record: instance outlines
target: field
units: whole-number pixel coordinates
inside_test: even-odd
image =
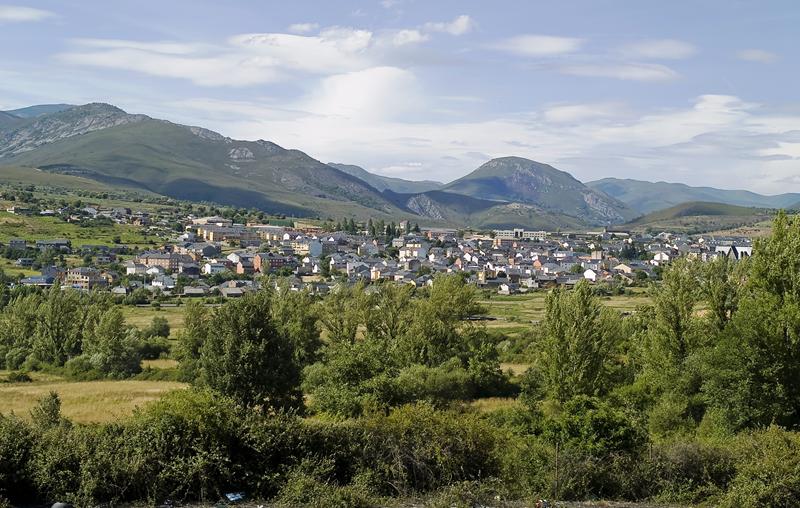
[[[0,412],[5,413],[13,412],[21,416],[27,417],[30,410],[36,405],[37,401],[52,391],[58,393],[62,403],[62,412],[65,416],[78,422],[107,422],[130,416],[135,408],[157,399],[166,392],[187,387],[182,383],[163,381],[136,381],[132,380],[118,381],[67,382],[62,379],[46,376],[38,376],[34,374],[34,382],[28,383],[0,384]]]
[[[91,227],[81,227],[75,224],[64,222],[54,217],[25,216],[17,215],[2,211],[0,215],[0,242],[7,242],[10,238],[19,237],[29,241],[43,239],[65,238],[71,240],[74,246],[79,246],[83,244],[114,245],[113,238],[119,235],[121,243],[125,245],[147,247],[154,238],[143,235],[140,227],[125,225],[114,225]]]
[[[148,328],[154,317],[165,317],[170,327],[170,337],[174,338],[176,334],[184,328],[183,311],[183,307],[173,307],[163,306],[159,308],[147,307],[122,306],[122,311],[127,324],[135,326],[140,329]]]
[[[156,399],[166,392],[185,387],[182,383],[166,381],[109,381],[71,382],[56,376],[33,373],[34,383],[0,384],[0,413],[14,412],[25,416],[37,400],[53,390],[60,394],[64,414],[78,422],[97,422],[110,421],[130,415],[134,408]],[[536,292],[531,294],[506,296],[492,295],[481,300],[492,320],[484,322],[491,333],[500,334],[511,340],[522,337],[543,317],[545,292]],[[123,306],[122,310],[128,324],[143,328],[148,327],[155,316],[165,317],[170,325],[172,339],[184,327],[183,318],[184,307],[139,307]],[[630,295],[601,298],[603,304],[623,312],[633,311],[637,306],[649,303],[650,299],[641,289]],[[471,405],[482,412],[517,404],[512,399],[491,398],[474,401]],[[143,366],[158,369],[173,368],[177,365],[174,360],[163,359],[143,361]],[[501,363],[501,369],[520,375],[529,367],[525,362]],[[8,374],[0,371],[0,381]]]

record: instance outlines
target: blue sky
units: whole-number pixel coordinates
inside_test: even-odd
[[[800,191],[800,99],[798,95],[800,3],[793,1],[688,0],[684,1],[438,1],[406,0],[320,1],[152,1],[44,0],[0,6],[0,110],[48,102],[110,102],[128,111],[209,128],[238,139],[267,139],[327,162],[355,163],[381,175],[448,181],[467,173],[494,156],[518,155],[549,163],[586,181],[607,176],[673,181],[770,193]]]

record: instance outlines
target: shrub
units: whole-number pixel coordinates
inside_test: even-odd
[[[421,403],[398,408],[386,416],[373,417],[365,421],[366,440],[365,460],[381,479],[383,485],[390,486],[394,493],[402,495],[433,490],[453,482],[475,480],[497,476],[501,469],[499,460],[494,454],[498,435],[488,424],[474,415],[435,410],[430,404]]]
[[[27,471],[27,465],[33,444],[33,437],[30,427],[22,420],[14,415],[6,416],[0,415],[0,498],[5,498],[12,502],[29,501],[31,496],[31,487]]]
[[[739,460],[736,466],[736,474],[721,504],[726,507],[745,506],[796,506],[800,495],[800,435],[775,427],[771,427],[766,430],[742,437],[739,444]]]
[[[33,381],[29,374],[24,372],[18,371],[13,371],[8,374],[6,381],[9,383],[29,383]]]

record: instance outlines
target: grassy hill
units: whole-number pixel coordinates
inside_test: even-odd
[[[636,230],[666,230],[698,233],[743,227],[759,223],[770,218],[775,211],[771,209],[747,207],[709,202],[689,202],[645,215],[623,226]]]
[[[269,212],[303,216],[332,215],[391,217],[401,213],[376,190],[358,179],[320,162],[297,150],[287,150],[267,141],[236,141],[204,129],[183,126],[130,114],[123,121],[112,106],[103,105],[101,119],[110,126],[90,131],[86,124],[97,125],[81,119],[73,136],[58,130],[56,141],[48,141],[53,134],[47,120],[61,127],[66,117],[79,117],[83,106],[35,119],[36,127],[29,123],[5,137],[18,139],[16,145],[7,145],[6,156],[0,162],[95,180],[112,186],[142,189],[176,198],[258,208]],[[48,142],[40,144],[36,137],[39,132],[47,136]],[[21,144],[35,148],[15,152],[13,147]],[[88,105],[97,110],[99,105]]]
[[[438,189],[445,185],[440,182],[430,181],[412,181],[399,178],[388,177],[374,174],[358,166],[338,163],[327,163],[329,165],[358,178],[380,191],[388,190],[398,193],[420,193]]]
[[[592,224],[617,223],[632,219],[638,214],[622,203],[598,191],[589,188],[567,173],[556,169],[551,166],[519,157],[503,157],[488,162],[469,174],[445,186],[442,190],[453,193],[506,203],[516,203],[535,206],[550,213],[567,215],[581,222]]]
[[[784,194],[772,196],[767,196],[744,190],[726,190],[707,187],[692,187],[681,183],[651,182],[627,179],[606,178],[600,180],[588,182],[587,186],[601,191],[625,203],[634,209],[644,214],[669,208],[683,203],[694,202],[713,202],[748,207],[777,208],[784,208],[795,207],[800,201],[800,194]]]

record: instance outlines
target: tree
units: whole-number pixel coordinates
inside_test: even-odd
[[[354,343],[358,327],[362,320],[364,285],[360,283],[353,286],[342,284],[333,289],[317,307],[318,316],[328,333],[328,337],[331,342],[339,342]]]
[[[154,337],[161,337],[165,338],[169,337],[170,333],[170,327],[167,319],[161,316],[154,316],[150,326],[146,333],[147,336]]]
[[[273,299],[272,312],[272,317],[280,334],[289,338],[293,342],[295,353],[295,358],[301,366],[309,365],[318,359],[319,350],[322,345],[316,317],[311,311],[313,304],[312,296],[306,291],[295,291],[286,283],[281,283],[278,287]]]
[[[555,400],[564,402],[577,395],[597,396],[607,389],[610,360],[617,350],[620,339],[619,315],[615,311],[603,307],[592,294],[592,290],[587,281],[581,280],[571,293],[558,288],[549,293],[545,301],[545,317],[542,324],[540,369],[546,393]]]
[[[734,428],[768,425],[774,423],[793,428],[800,427],[800,220],[779,213],[773,222],[772,235],[755,243],[754,252],[735,312],[706,364],[706,377],[703,387],[709,405],[723,413]]]
[[[191,301],[185,305],[184,314],[184,328],[178,335],[178,340],[176,350],[176,357],[179,362],[179,368],[182,378],[187,381],[195,381],[199,376],[200,367],[199,363],[201,348],[207,337],[209,324],[209,311],[201,302]]]
[[[85,341],[83,352],[95,370],[108,377],[121,378],[128,377],[141,371],[141,363],[140,342],[135,329],[128,329],[125,324],[124,317],[119,307],[113,306],[103,313],[92,335]]]
[[[200,362],[204,382],[211,388],[247,407],[259,408],[263,411],[287,409],[302,409],[303,403],[300,382],[301,367],[296,357],[294,344],[290,337],[281,334],[272,316],[273,294],[268,291],[260,291],[246,295],[215,310],[211,318],[209,333],[201,348]]]

